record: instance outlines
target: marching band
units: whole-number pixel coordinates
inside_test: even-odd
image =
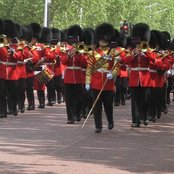
[[[129,92],[131,99],[132,128],[136,128],[143,124],[147,126],[150,121],[156,122],[161,116],[161,112],[168,113],[167,104],[170,104],[170,94],[172,89],[173,81],[172,77],[174,58],[173,47],[170,34],[166,31],[150,30],[149,24],[141,23],[135,24],[132,30],[132,35],[129,37],[115,29],[111,24],[107,23],[99,24],[95,29],[89,28],[82,28],[78,25],[73,25],[66,29],[60,30],[56,28],[41,27],[38,23],[31,23],[27,25],[20,25],[10,20],[4,20],[0,19],[0,114],[0,118],[5,118],[9,114],[17,116],[19,112],[24,113],[26,108],[28,110],[35,110],[35,105],[34,90],[36,90],[39,104],[37,108],[42,109],[46,106],[53,106],[56,102],[59,104],[65,101],[67,116],[67,124],[74,124],[75,121],[81,121],[81,117],[88,119],[88,113],[94,113],[95,133],[102,133],[102,107],[104,109],[108,123],[108,129],[114,129],[114,123],[113,106],[119,106],[119,104],[125,105],[126,94]],[[45,94],[49,102],[45,105]],[[24,106],[26,98],[29,106]]]

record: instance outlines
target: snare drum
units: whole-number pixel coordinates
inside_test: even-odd
[[[38,83],[44,84],[48,83],[54,76],[54,72],[47,66],[44,66],[42,69],[42,71],[35,71],[35,78],[40,82]]]

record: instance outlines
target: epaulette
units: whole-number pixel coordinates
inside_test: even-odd
[[[91,51],[88,51],[88,55],[91,56],[93,55],[93,50],[89,50]]]
[[[51,48],[50,52],[55,51],[57,49],[55,48]]]
[[[24,49],[20,46],[18,46],[16,50],[19,51],[17,50],[21,50]]]
[[[31,48],[31,51],[36,50],[38,48],[34,46]]]
[[[48,46],[43,45],[43,50],[45,50]]]
[[[60,47],[60,52],[66,54],[67,54],[67,50],[62,47]]]

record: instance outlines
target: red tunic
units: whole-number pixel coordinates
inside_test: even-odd
[[[81,66],[86,64],[86,62],[83,55],[81,54],[76,54],[71,58],[69,59],[67,55],[68,54],[62,54],[61,57],[61,61],[63,65],[66,65],[66,68],[64,78],[64,83],[73,84],[77,84],[82,83],[82,71]],[[67,52],[68,53],[69,49]]]
[[[8,56],[7,51],[5,47],[1,47],[0,50],[0,79],[5,79],[6,75],[6,68],[4,64],[5,60],[6,62],[6,57]]]
[[[106,58],[106,63],[102,65],[102,66],[97,69],[95,73],[93,73],[93,66],[96,65],[96,62],[101,59],[103,59],[102,56],[107,54],[109,49],[109,47],[105,50],[99,49],[95,49],[89,57],[89,61],[87,66],[86,77],[86,84],[90,84],[91,82],[91,88],[99,90],[103,87],[103,85],[105,82],[107,77],[106,77],[108,73],[111,73],[115,76],[118,74],[120,67],[120,63],[115,63],[116,59],[115,58],[115,54],[120,51],[118,50],[114,50],[110,51],[110,58],[109,56],[107,60]],[[103,89],[104,90],[114,90],[115,88],[114,79],[110,79],[112,80],[107,80],[107,81]],[[112,73],[111,70],[113,67],[114,65],[114,70],[113,68]]]

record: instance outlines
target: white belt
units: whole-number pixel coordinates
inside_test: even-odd
[[[66,67],[66,69],[73,69],[71,70],[76,69],[82,70],[81,69],[81,67],[72,66],[70,67]]]
[[[86,71],[86,69],[82,69],[82,71]]]
[[[17,61],[18,64],[24,64],[24,62],[22,61]]]
[[[155,73],[157,73],[157,70],[151,70],[151,69],[148,71]]]
[[[125,64],[120,64],[120,66],[125,66]]]
[[[98,69],[97,72],[104,73],[110,73],[110,70],[100,69]]]
[[[136,71],[150,70],[148,69],[150,68],[137,67],[135,68],[131,68],[131,70]]]
[[[53,65],[53,63],[45,63],[45,65]]]
[[[4,65],[17,65],[17,63],[4,62],[1,63]]]

